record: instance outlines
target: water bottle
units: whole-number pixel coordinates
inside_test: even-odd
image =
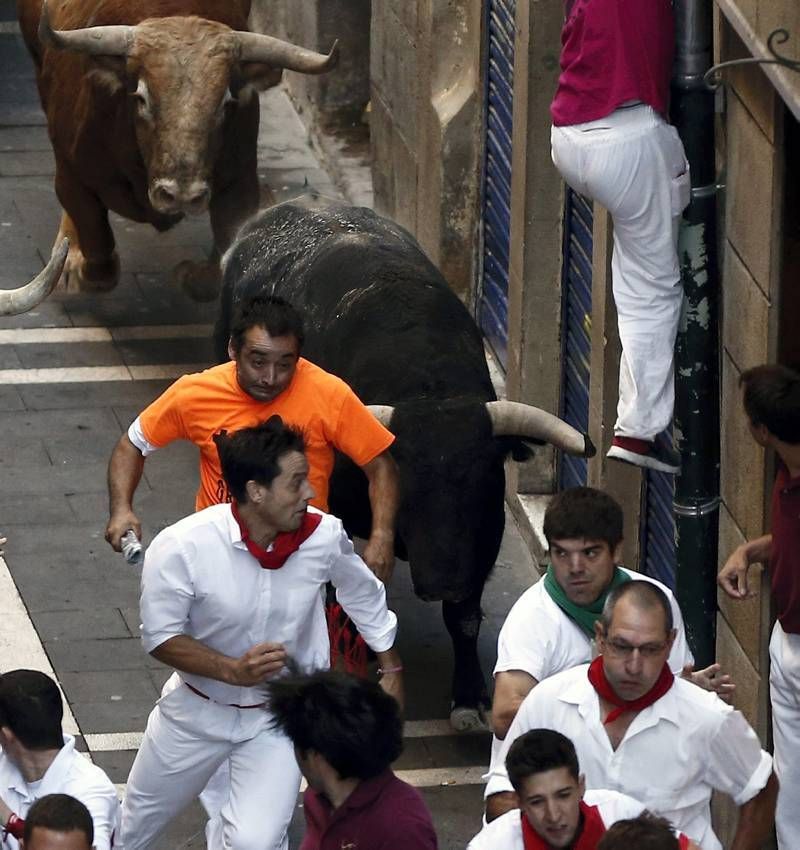
[[[128,529],[121,539],[121,551],[127,562],[132,565],[136,565],[140,564],[143,558],[143,548],[141,543],[133,529]]]

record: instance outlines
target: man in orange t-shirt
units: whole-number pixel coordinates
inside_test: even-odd
[[[105,539],[119,552],[121,536],[130,528],[141,538],[141,524],[131,505],[148,455],[178,438],[192,441],[200,450],[200,485],[195,502],[197,510],[231,499],[222,477],[213,435],[222,430],[231,432],[257,424],[275,414],[303,432],[310,469],[308,478],[316,494],[310,503],[323,510],[328,510],[328,485],[334,462],[334,449],[339,450],[361,467],[368,479],[372,519],[371,535],[362,556],[381,581],[389,582],[394,561],[394,524],[398,495],[396,466],[388,450],[395,437],[378,422],[343,381],[299,356],[304,336],[301,317],[285,300],[276,297],[257,297],[242,303],[232,325],[228,362],[201,372],[182,376],[137,417],[115,447],[108,468],[110,514]]]

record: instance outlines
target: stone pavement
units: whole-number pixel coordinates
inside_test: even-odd
[[[112,216],[122,264],[122,281],[112,293],[96,295],[57,292],[30,314],[0,321],[0,530],[8,536],[4,563],[0,557],[0,587],[10,574],[24,604],[11,617],[0,607],[0,669],[39,664],[34,645],[42,644],[77,721],[83,745],[116,782],[124,783],[138,739],[168,671],[142,651],[138,639],[138,574],[102,540],[107,513],[105,473],[110,451],[133,417],[178,375],[212,362],[210,335],[216,306],[195,304],[170,284],[170,268],[183,259],[204,257],[211,245],[207,218],[187,221],[165,235]],[[407,570],[399,565],[389,599],[401,622],[400,645],[407,671],[407,747],[397,766],[420,788],[432,810],[443,849],[462,847],[479,826],[481,789],[477,778],[488,757],[488,735],[454,736],[447,727],[450,658],[450,645],[436,606],[422,603],[413,596]],[[40,270],[58,228],[59,210],[52,186],[53,158],[36,96],[32,68],[13,23],[13,3],[0,0],[0,287],[14,287]],[[335,197],[338,189],[318,162],[286,94],[280,89],[263,94],[259,160],[261,178],[281,201],[311,187]],[[177,444],[149,459],[136,501],[148,541],[160,529],[192,510],[197,477],[194,449]],[[486,618],[480,639],[484,670],[491,672],[499,624],[532,575],[530,556],[510,523],[499,562],[485,595]],[[180,817],[162,843],[162,847],[202,847],[203,815],[196,804]],[[303,817],[298,813],[291,833],[296,847]]]

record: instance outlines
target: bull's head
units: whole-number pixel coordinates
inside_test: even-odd
[[[336,44],[327,56],[265,35],[235,31],[224,24],[195,17],[170,17],[145,20],[135,26],[101,26],[57,32],[50,25],[47,3],[43,1],[39,29],[41,44],[98,57],[106,73],[112,73],[132,100],[137,141],[147,172],[149,201],[157,211],[166,215],[204,213],[210,200],[212,172],[222,139],[222,127],[227,113],[237,107],[237,100],[251,97],[252,87],[266,88],[279,82],[282,68],[315,75],[331,69],[337,62]]]
[[[395,407],[370,405],[371,412],[398,437],[391,451],[398,464],[401,489],[398,531],[406,550],[416,593],[424,599],[458,602],[480,587],[495,562],[504,528],[504,460],[509,454],[520,461],[529,455],[525,442],[549,443],[573,455],[592,456],[596,451],[588,437],[547,412],[525,404],[503,401],[484,403],[462,399],[410,402]]]

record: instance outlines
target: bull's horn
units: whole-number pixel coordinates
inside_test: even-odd
[[[17,289],[0,292],[0,315],[5,316],[15,315],[26,312],[36,306],[47,297],[55,286],[62,272],[67,257],[69,246],[69,240],[64,238],[58,247],[54,249],[50,259],[45,267],[31,282]]]
[[[237,35],[239,43],[239,57],[241,62],[257,62],[302,73],[313,74],[320,74],[328,71],[335,67],[338,61],[338,41],[334,43],[329,54],[321,54],[267,35],[240,31]]]
[[[367,408],[372,414],[384,427],[388,428],[394,411],[394,407],[386,405],[367,405]]]
[[[47,0],[43,0],[39,22],[38,35],[41,43],[61,49],[94,55],[115,56],[126,56],[134,37],[134,27],[122,25],[100,26],[71,30],[53,30],[50,24]]]
[[[596,451],[588,435],[581,433],[562,420],[538,408],[526,404],[504,400],[500,401],[486,402],[486,408],[492,422],[494,436],[516,436],[522,438],[542,440],[555,446],[570,454],[586,457],[593,457]]]

